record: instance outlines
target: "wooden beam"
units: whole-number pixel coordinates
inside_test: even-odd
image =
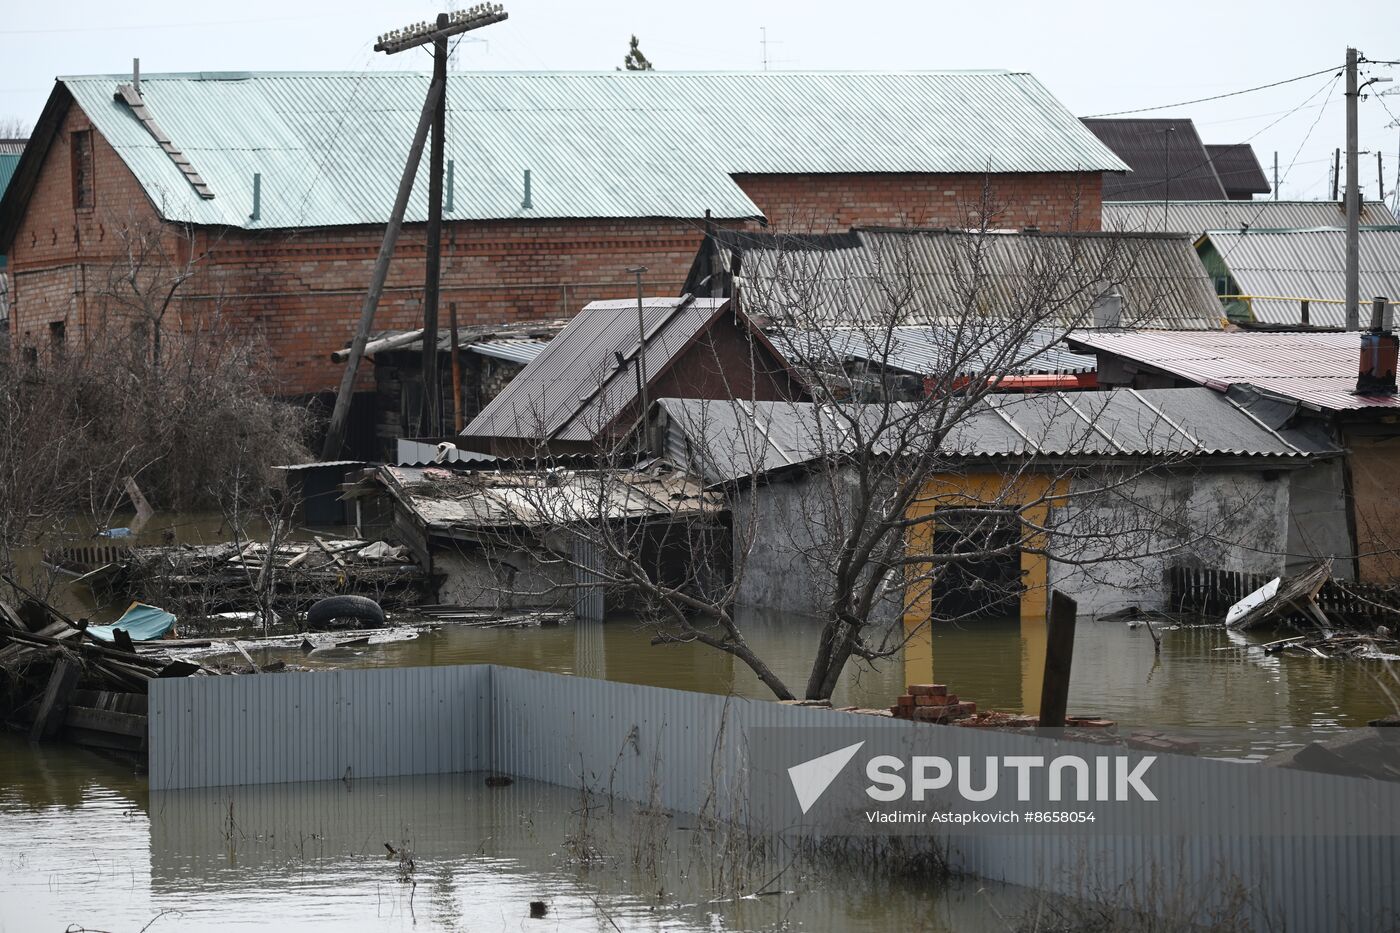
[[[77,661],[67,657],[61,657],[55,663],[41,703],[35,717],[30,734],[30,742],[41,742],[53,736],[57,731],[59,724],[63,722],[66,710],[80,678],[82,667]]]
[[[1065,723],[1068,696],[1070,683],[1077,609],[1075,600],[1057,591],[1052,591],[1047,628],[1047,645],[1040,706],[1040,726],[1045,727],[1063,727]]]

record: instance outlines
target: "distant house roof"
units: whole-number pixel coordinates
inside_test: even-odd
[[[1234,385],[1250,385],[1278,397],[1291,399],[1316,410],[1337,411],[1400,407],[1400,399],[1388,396],[1359,396],[1354,394],[1359,358],[1359,335],[1353,332],[1130,332],[1087,331],[1070,334],[1069,342],[1076,347],[1114,355],[1222,392]]]
[[[731,176],[741,173],[1019,173],[1115,171],[1127,168],[1030,75],[1006,71],[609,73],[461,72],[449,76],[446,156],[455,165],[452,219],[698,217],[750,218],[762,212]],[[258,229],[383,223],[387,220],[429,83],[429,74],[369,71],[356,73],[202,73],[142,75],[142,99],[150,116],[196,171],[214,197],[202,198],[127,103],[113,96],[129,75],[61,77],[34,133],[41,158],[71,96],[140,181],[154,205],[171,221]],[[425,221],[428,184],[425,164],[407,209],[408,222]],[[251,220],[253,173],[261,174],[261,217]],[[522,207],[523,171],[531,170],[531,207]]]
[[[1063,333],[1049,328],[1037,328],[1026,334],[1017,348],[1004,347],[1005,341],[973,341],[953,327],[919,326],[900,326],[877,334],[857,329],[838,329],[817,333],[803,331],[775,333],[771,336],[778,350],[807,364],[827,355],[838,355],[840,362],[858,361],[877,365],[888,371],[917,376],[944,374],[952,367],[958,375],[1003,371],[1009,374],[1078,374],[1095,372],[1095,356],[1072,352],[1060,343]]]
[[[637,300],[592,301],[463,429],[462,437],[526,439],[532,441],[589,442],[613,427],[615,421],[639,400],[636,360],[640,350]],[[649,298],[642,301],[646,347],[642,362],[649,386],[666,380],[683,354],[699,344],[724,318],[748,332],[765,360],[753,365],[766,371],[786,368],[786,364],[763,335],[750,327],[746,317],[733,311],[727,299],[695,298],[688,295],[677,298]],[[737,381],[744,374],[730,374]]]
[[[19,139],[0,139],[0,198],[3,196],[11,181],[25,147],[27,140]]]
[[[1107,201],[1103,204],[1102,221],[1104,230],[1143,232],[1178,232],[1198,237],[1210,230],[1342,227],[1346,223],[1342,202],[1332,201],[1217,200],[1189,201]],[[1363,226],[1395,224],[1396,218],[1382,201],[1362,201],[1360,216]]]
[[[1124,325],[1199,328],[1220,325],[1220,305],[1187,236],[1172,234],[970,232],[957,230],[858,228],[842,235],[802,236],[718,230],[706,238],[684,288],[698,294],[732,294],[737,290],[747,313],[768,315],[776,321],[795,319],[801,326],[817,321],[840,327],[868,318],[912,325],[973,318],[1024,321],[1031,315],[1067,327],[1084,326],[1091,307],[1106,290],[1121,294]]]
[[[1105,119],[1084,119],[1084,124],[1104,143],[1130,166],[1132,173],[1125,175],[1105,175],[1103,185],[1103,200],[1186,199],[1223,199],[1227,196],[1213,162],[1191,120],[1176,118],[1109,118]]]
[[[1302,460],[1312,455],[1338,453],[1333,446],[1320,447],[1312,436],[1271,429],[1223,394],[1204,389],[1188,388],[984,396],[969,415],[951,426],[939,450],[950,459],[989,458],[1088,458],[1094,461],[1149,457],[1262,457]],[[826,406],[810,403],[756,403],[737,401],[660,399],[652,411],[666,439],[665,457],[714,485],[750,475],[786,470],[840,454],[844,421],[852,416],[848,405],[837,416]],[[868,405],[871,419],[891,417],[889,406]],[[915,423],[918,409],[909,403],[894,408]]]
[[[1310,324],[1337,327],[1345,324],[1345,230],[1332,228],[1288,230],[1209,230],[1198,245],[1207,263],[1216,255],[1233,281],[1233,294],[1251,296],[1246,306],[1255,324],[1300,324],[1300,299],[1309,299]],[[1372,296],[1400,299],[1400,226],[1362,228],[1359,239],[1361,319],[1369,321]]]
[[[1228,199],[1249,199],[1255,194],[1267,194],[1273,191],[1250,143],[1207,144],[1205,148]]]

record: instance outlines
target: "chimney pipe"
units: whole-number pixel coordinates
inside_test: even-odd
[[[1122,296],[1114,289],[1110,288],[1101,294],[1095,301],[1091,309],[1091,323],[1094,328],[1117,328],[1121,326],[1122,304]]]
[[[1355,394],[1376,396],[1397,394],[1396,374],[1397,360],[1400,355],[1400,341],[1389,328],[1390,309],[1388,299],[1379,295],[1373,299],[1371,330],[1361,334],[1361,342],[1358,377]]]
[[[523,190],[522,209],[532,209],[531,180],[531,169],[524,169],[523,176]]]
[[[139,58],[133,58],[132,72],[133,78],[132,83],[135,94],[139,97],[141,93],[140,68],[140,62]]]

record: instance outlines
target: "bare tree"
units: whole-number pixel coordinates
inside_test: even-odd
[[[18,117],[10,117],[0,118],[0,139],[27,139],[29,132],[29,126],[27,122]]]
[[[736,300],[743,312],[768,321],[773,339],[805,377],[813,401],[787,404],[735,397],[654,408],[647,421],[622,439],[600,423],[596,470],[563,470],[564,482],[522,482],[512,497],[517,533],[498,532],[497,548],[529,551],[540,564],[570,568],[575,589],[601,588],[636,611],[658,644],[697,642],[738,657],[779,698],[798,694],[747,641],[741,609],[767,574],[769,587],[805,593],[819,624],[803,696],[829,699],[847,666],[889,659],[926,626],[1013,608],[1024,595],[1044,597],[1048,571],[1027,580],[1026,558],[1091,581],[1096,573],[1138,566],[1149,574],[1162,554],[1228,553],[1230,519],[1253,506],[1257,484],[1228,481],[1215,491],[1220,509],[1199,517],[1189,495],[1163,494],[1163,483],[1190,490],[1193,453],[1169,418],[1147,407],[1131,427],[1143,456],[1119,456],[1102,395],[1024,399],[1026,418],[1009,420],[997,391],[1072,328],[1087,324],[1145,258],[1129,239],[1071,237],[1037,240],[1033,250],[983,224],[979,229],[936,237],[888,232],[866,251],[815,248],[812,237],[769,237],[767,253],[745,255]],[[677,487],[670,500],[638,485],[637,471],[663,481],[672,467],[645,459],[651,453],[686,461],[679,466],[725,496],[722,505]],[[911,346],[911,328],[919,328],[925,378],[911,392],[901,357]],[[1152,319],[1153,307],[1123,308],[1124,319]],[[958,604],[942,598],[949,590],[972,595]]]

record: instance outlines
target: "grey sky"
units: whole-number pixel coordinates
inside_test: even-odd
[[[811,0],[712,0],[703,4],[504,0],[512,19],[475,34],[485,41],[464,43],[458,52],[461,70],[598,70],[620,65],[631,32],[659,68],[674,70],[758,69],[761,65],[760,28],[768,28],[770,68],[797,69],[1009,68],[1030,71],[1077,115],[1093,115],[1222,94],[1340,65],[1349,42],[1373,59],[1400,60],[1400,3],[1343,1],[1326,3],[1175,0],[1169,3],[1093,2],[902,3],[885,0],[841,4]],[[218,6],[165,1],[21,3],[10,0],[0,20],[0,117],[37,118],[55,75],[129,71],[132,56],[141,57],[143,71],[424,69],[427,57],[416,51],[388,58],[370,51],[376,34],[408,22],[431,18],[443,2],[370,3],[363,0],[250,0]],[[1272,89],[1145,116],[1191,116],[1207,143],[1252,142],[1267,172],[1277,149],[1284,197],[1325,198],[1331,152],[1344,141],[1343,84],[1323,75]],[[1400,115],[1400,87],[1389,83],[1371,89],[1396,93],[1361,103],[1361,183],[1368,199],[1377,196],[1375,149],[1384,152],[1387,196],[1394,187],[1400,163],[1400,128],[1386,126]],[[1400,78],[1400,66],[1375,66],[1371,75]]]

